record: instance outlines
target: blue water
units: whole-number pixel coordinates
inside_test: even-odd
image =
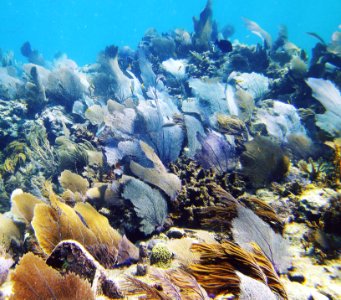
[[[27,40],[31,42],[33,48],[40,50],[46,59],[51,60],[56,52],[62,51],[66,53],[80,65],[95,61],[97,53],[108,44],[125,45],[135,48],[146,30],[152,26],[160,32],[165,32],[177,28],[183,28],[189,31],[193,30],[192,17],[199,14],[206,4],[206,0],[123,0],[20,0],[12,1],[0,0],[0,48],[6,51],[13,50],[18,60],[25,60],[20,54],[20,46]],[[214,17],[221,27],[227,24],[232,24],[237,31],[232,38],[251,44],[259,41],[245,29],[241,17],[246,17],[255,21],[275,37],[277,33],[279,25],[284,24],[288,27],[290,40],[298,46],[306,49],[309,53],[316,41],[305,32],[316,32],[328,42],[332,33],[341,22],[341,0],[335,0],[245,0],[241,1],[223,0],[213,0]]]

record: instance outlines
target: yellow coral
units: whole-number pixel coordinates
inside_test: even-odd
[[[68,189],[74,193],[78,192],[84,195],[88,189],[89,185],[88,181],[79,175],[72,172],[68,170],[64,170],[59,178],[60,183],[62,187],[66,190]]]
[[[14,240],[18,243],[19,243],[21,236],[19,229],[15,223],[9,218],[2,214],[0,214],[0,245],[2,245],[5,250],[8,250],[11,244],[11,241]]]
[[[30,223],[32,221],[34,209],[36,204],[44,203],[33,195],[29,193],[22,193],[15,195],[11,200],[12,204],[11,208],[11,212],[16,216],[25,220],[26,223]]]

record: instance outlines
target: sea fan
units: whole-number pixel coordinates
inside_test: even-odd
[[[129,178],[125,184],[122,195],[125,199],[129,199],[134,206],[135,211],[138,217],[141,219],[140,224],[140,229],[144,234],[148,235],[152,233],[157,229],[161,229],[164,224],[168,211],[167,207],[167,203],[159,191],[150,187],[150,186],[139,180],[134,178]]]
[[[252,186],[255,187],[260,187],[265,186],[271,182],[281,180],[285,175],[289,169],[290,161],[281,147],[270,139],[262,136],[258,136],[251,141],[245,144],[246,150],[242,154],[240,159],[243,167],[242,171],[244,175],[248,177]]]
[[[219,173],[223,173],[234,168],[236,161],[235,162],[236,157],[235,148],[232,144],[228,143],[224,137],[220,134],[213,131],[210,131],[206,137],[204,137],[199,133],[197,137],[202,146],[201,150],[196,153],[195,158],[204,168],[212,168]]]
[[[333,136],[337,137],[341,135],[341,112],[340,108],[341,104],[341,97],[340,92],[332,82],[328,80],[313,78],[308,78],[307,83],[312,90],[312,95],[323,105],[326,110],[325,114],[318,114],[316,117],[316,125]]]
[[[252,247],[250,243],[254,242],[257,243],[266,256],[272,263],[276,270],[284,274],[290,266],[290,256],[288,250],[288,241],[284,239],[281,235],[274,232],[271,227],[250,210],[242,206],[238,206],[237,211],[239,216],[232,221],[232,230],[235,241],[246,250],[252,251]]]

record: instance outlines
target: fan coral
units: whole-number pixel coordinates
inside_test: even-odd
[[[11,244],[13,241],[18,244],[20,244],[21,236],[20,230],[19,229],[15,223],[9,218],[2,214],[0,214],[0,247],[4,249],[6,251],[10,248]]]
[[[332,82],[328,80],[313,78],[309,78],[306,82],[312,90],[312,96],[318,100],[322,104],[327,111],[323,114],[318,114],[316,117],[316,125],[331,135],[337,137],[341,136],[341,111],[340,113],[341,97],[340,92]]]
[[[246,26],[248,30],[249,30],[253,33],[261,38],[265,45],[265,47],[270,48],[272,47],[272,38],[270,34],[263,29],[255,22],[246,18],[243,18]]]
[[[213,30],[213,25],[212,14],[213,16],[212,7],[212,0],[208,0],[205,9],[201,12],[200,16],[200,20],[193,16],[193,20],[195,33],[193,37],[193,42],[196,47],[199,51],[204,51],[209,49],[209,42],[210,42],[212,37],[211,37]]]
[[[238,86],[249,93],[256,101],[262,99],[266,94],[269,90],[269,78],[265,77],[264,75],[253,72],[251,73],[244,73],[232,72],[229,76],[229,80],[233,80],[235,81],[237,86]]]
[[[236,163],[236,155],[234,146],[232,144],[228,143],[224,136],[211,130],[206,137],[199,135],[198,140],[202,146],[201,150],[196,153],[195,158],[204,168],[212,168],[216,172],[220,174],[225,172],[234,168]]]
[[[133,173],[144,181],[156,186],[166,193],[171,199],[174,199],[181,188],[181,181],[176,175],[168,173],[165,167],[159,158],[151,147],[145,143],[141,141],[140,144],[142,150],[146,156],[153,164],[153,168],[146,168],[135,162],[131,160],[130,168]]]
[[[136,212],[137,216],[141,219],[140,223],[141,225],[139,229],[147,235],[151,234],[156,230],[162,229],[166,219],[168,210],[166,201],[158,190],[152,188],[143,182],[137,179],[133,178],[127,178],[124,187],[122,195],[125,199],[129,199],[132,203]]]
[[[69,190],[74,193],[78,192],[79,193],[83,195],[85,195],[86,192],[89,186],[89,185],[88,181],[79,175],[75,174],[68,170],[64,170],[59,178],[59,181],[61,185],[65,190]]]
[[[79,300],[88,299],[90,300],[95,298],[90,285],[87,281],[83,280],[75,274],[70,273],[64,276],[60,275],[57,271],[50,267],[40,258],[31,253],[28,253],[23,256],[15,270],[11,275],[11,279],[13,282],[13,291],[14,293],[11,299],[72,299]]]
[[[270,226],[254,213],[251,210],[241,206],[238,206],[237,211],[238,216],[232,220],[232,229],[234,240],[243,248],[251,251],[253,249],[249,244],[253,242],[257,243],[268,259],[279,273],[286,273],[291,263],[291,258],[288,251],[289,245],[288,241],[279,234],[274,232]]]
[[[12,194],[11,201],[12,205],[11,207],[11,211],[13,215],[22,219],[28,224],[30,224],[33,218],[34,213],[34,209],[37,204],[40,204],[44,202],[33,195],[29,193],[22,193],[22,192],[14,195]]]
[[[271,182],[281,180],[285,175],[289,169],[290,161],[289,159],[279,145],[275,143],[270,139],[262,136],[257,136],[252,141],[245,144],[246,149],[241,156],[241,161],[243,168],[242,172],[250,179],[250,184],[255,187],[265,186]]]

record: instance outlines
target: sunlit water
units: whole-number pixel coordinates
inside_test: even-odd
[[[24,60],[20,53],[20,46],[27,40],[31,42],[33,48],[40,50],[47,60],[51,60],[56,52],[64,52],[80,64],[94,62],[99,51],[109,44],[115,44],[121,46],[128,45],[134,49],[146,30],[152,26],[160,32],[166,32],[175,28],[183,28],[189,31],[193,31],[192,16],[199,14],[206,4],[206,0],[147,0],[143,1],[131,0],[31,0],[1,0],[0,5],[0,48],[6,51],[13,50],[18,60]],[[291,41],[301,47],[306,49],[309,53],[316,40],[305,32],[316,32],[328,42],[332,33],[341,22],[341,0],[264,0],[260,1],[252,0],[237,1],[227,0],[213,0],[214,16],[220,27],[231,23],[235,28],[235,33],[231,38],[250,44],[259,41],[244,28],[242,17],[246,17],[255,21],[275,37],[281,24],[287,25]]]

